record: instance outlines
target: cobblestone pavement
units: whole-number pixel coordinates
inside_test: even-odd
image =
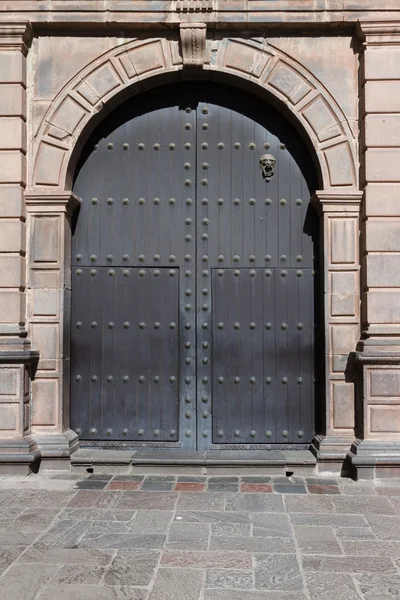
[[[400,480],[363,483],[323,478],[244,477],[134,476],[81,475],[62,472],[23,478],[0,478],[0,599],[15,600],[236,600],[378,600],[400,598]]]

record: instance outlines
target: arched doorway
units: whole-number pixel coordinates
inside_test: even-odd
[[[314,271],[317,243],[317,218],[308,201],[316,187],[314,168],[302,139],[281,114],[257,98],[224,85],[197,82],[166,85],[141,94],[118,108],[99,127],[88,142],[77,171],[74,190],[83,200],[74,226],[72,260],[71,424],[83,440],[122,442],[194,449],[249,447],[268,444],[307,444],[315,433],[316,344],[315,340],[316,290]],[[274,172],[260,168],[260,158],[266,154],[274,156]]]

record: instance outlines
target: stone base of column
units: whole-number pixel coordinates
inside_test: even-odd
[[[351,451],[348,456],[352,466],[354,478],[358,480],[379,478],[396,477],[400,477],[400,441],[396,442],[368,440],[357,440],[352,446]]]
[[[360,390],[362,394],[358,401],[357,415],[359,436],[352,446],[348,456],[352,465],[353,475],[357,480],[390,477],[400,477],[400,340],[397,335],[387,336],[387,331],[381,332],[381,336],[362,340],[359,345],[360,351],[353,353],[359,367],[361,383]]]
[[[79,449],[79,439],[78,434],[70,429],[64,432],[56,434],[32,434],[39,449],[41,458],[40,465],[40,470],[58,470],[62,469],[69,470],[71,466],[70,458],[73,453]]]
[[[332,435],[316,435],[313,440],[310,449],[317,459],[317,467],[318,473],[334,473],[345,477],[351,475],[351,466],[348,459],[348,454],[354,440],[354,436],[345,437],[331,434]]]
[[[0,475],[28,475],[33,472],[37,472],[40,464],[40,453],[35,440],[30,436],[18,439],[0,439]]]

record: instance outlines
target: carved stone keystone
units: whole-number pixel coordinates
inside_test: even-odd
[[[194,67],[201,68],[204,66],[206,43],[206,39],[207,27],[205,23],[180,23],[180,33],[182,53],[183,63],[183,67]]]

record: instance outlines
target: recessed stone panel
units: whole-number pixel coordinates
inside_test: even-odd
[[[333,264],[355,264],[358,260],[358,251],[356,245],[358,238],[356,235],[356,228],[358,221],[356,218],[340,218],[332,217],[329,222],[330,236],[330,262]]]
[[[155,41],[148,43],[144,43],[134,48],[128,52],[118,57],[127,75],[130,79],[142,74],[162,68],[165,66],[165,61],[161,41]]]
[[[369,432],[372,434],[400,434],[400,405],[396,406],[390,405],[391,406],[383,405],[371,405],[368,407],[369,421]]]
[[[31,260],[35,263],[57,263],[60,258],[59,222],[58,217],[33,217],[33,227],[31,249],[32,255]]]
[[[14,437],[18,434],[20,429],[18,420],[19,416],[19,404],[0,404],[0,431],[7,436],[7,432],[9,432],[10,436]]]
[[[342,382],[332,382],[333,417],[333,426],[337,429],[354,429],[354,411],[355,407],[354,386],[352,383]]]
[[[369,395],[372,397],[398,397],[400,401],[400,370],[378,369],[374,370],[368,371],[369,379]]]
[[[30,330],[33,347],[39,349],[40,353],[40,359],[38,367],[41,370],[47,370],[47,368],[54,368],[54,361],[59,359],[59,324],[57,323],[52,324],[44,323],[31,323]]]
[[[334,138],[342,134],[343,130],[339,124],[335,115],[320,95],[314,99],[301,112],[321,142]]]
[[[232,41],[228,43],[224,60],[226,67],[240,71],[244,73],[250,74],[258,78],[260,76],[272,57],[258,48],[245,44]]]
[[[52,117],[50,121],[51,125],[48,131],[49,135],[61,139],[67,134],[72,134],[78,126],[82,119],[87,115],[87,111],[69,96],[67,96]],[[58,135],[57,131],[61,131]]]
[[[58,301],[59,291],[55,289],[38,289],[31,291],[32,295],[32,313],[34,317],[41,316],[49,316],[54,317],[58,315]]]
[[[340,324],[335,325],[331,325],[331,347],[333,355],[348,355],[349,352],[355,351],[359,336],[359,326],[355,324]]]
[[[56,424],[57,410],[59,400],[58,396],[59,390],[59,383],[58,379],[37,379],[32,382],[32,426],[53,426]]]
[[[359,276],[359,272],[331,272],[331,316],[335,317],[344,316],[348,317],[355,316],[358,312],[358,308],[357,303],[359,299],[359,295],[357,293],[357,279]]]
[[[84,79],[87,85],[84,84],[80,85],[76,88],[79,94],[91,104],[94,105],[105,96],[121,85],[121,80],[110,60],[97,68],[87,76]]]
[[[35,185],[43,185],[56,186],[62,183],[60,180],[61,168],[66,154],[66,150],[43,141],[40,145],[36,160],[35,177]]]
[[[269,78],[269,85],[279,91],[284,96],[294,105],[304,98],[312,89],[310,85],[300,74],[290,67],[279,61]]]
[[[0,403],[18,402],[20,393],[20,368],[5,367],[7,366],[1,367],[0,365]]]
[[[355,175],[353,167],[353,162],[350,149],[348,142],[343,142],[324,150],[324,154],[328,167],[331,186],[352,186],[355,182]]]

